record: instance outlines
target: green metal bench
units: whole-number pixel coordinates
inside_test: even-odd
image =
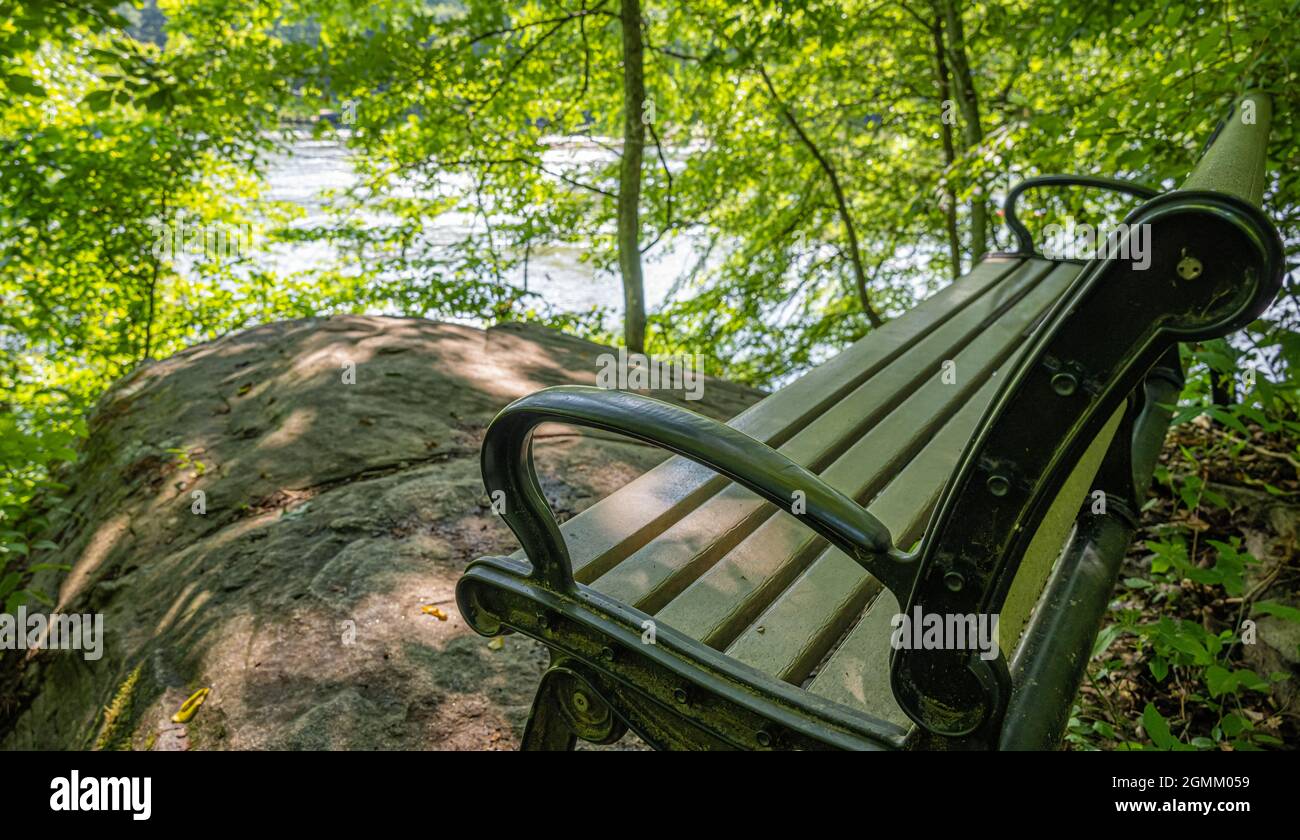
[[[483,444],[482,463],[487,490],[504,492],[504,517],[524,548],[521,554],[474,561],[457,586],[459,610],[479,634],[519,631],[547,645],[552,655],[523,737],[525,749],[572,749],[576,738],[608,744],[630,728],[654,747],[764,749],[1049,748],[1058,743],[1150,479],[1182,379],[1176,343],[1226,335],[1255,319],[1278,293],[1284,268],[1280,238],[1261,210],[1270,100],[1251,93],[1221,126],[1184,188],[1166,194],[1110,179],[1051,176],[1026,181],[1008,195],[1006,216],[1018,241],[1017,252],[990,256],[957,282],[726,424],[636,394],[582,387],[549,388],[511,404],[492,422]],[[531,432],[546,421],[613,431],[670,450],[676,456],[558,528],[539,488],[531,461]],[[1024,188],[1061,184],[1118,189],[1145,199],[1125,223],[1149,226],[1151,262],[1144,271],[1127,259],[1053,260],[1038,256],[1014,209]],[[890,642],[898,616],[999,616],[997,657],[965,647],[900,647]]]

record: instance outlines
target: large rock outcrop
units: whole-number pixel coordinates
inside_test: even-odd
[[[53,536],[60,548],[36,559],[73,566],[67,574],[36,581],[57,596],[60,612],[103,612],[106,638],[103,658],[92,662],[73,652],[43,652],[22,664],[20,708],[2,744],[10,748],[482,748],[514,746],[545,659],[544,650],[515,636],[497,650],[469,630],[456,612],[453,585],[468,560],[515,549],[514,538],[489,508],[479,472],[477,448],[493,413],[515,398],[552,384],[595,382],[597,346],[536,327],[506,325],[485,331],[415,319],[338,317],[266,325],[195,347],[138,370],[109,391],[92,417],[83,457],[70,477],[69,511],[55,521]],[[562,515],[576,512],[663,458],[652,448],[557,427],[538,443],[539,470],[552,505]],[[709,379],[703,400],[689,405],[715,417],[730,417],[762,395],[752,390]],[[169,721],[181,702],[200,686],[212,689],[200,711],[183,726]]]

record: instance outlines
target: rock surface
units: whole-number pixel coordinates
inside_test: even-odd
[[[74,567],[67,574],[36,581],[39,589],[58,592],[59,612],[103,612],[106,635],[103,658],[93,662],[74,652],[48,651],[28,659],[21,675],[23,706],[2,741],[5,748],[259,749],[264,748],[514,748],[545,661],[544,649],[515,635],[498,650],[469,630],[455,609],[454,583],[470,559],[518,547],[508,529],[490,511],[479,472],[478,451],[483,431],[495,412],[514,399],[551,384],[594,384],[600,346],[532,326],[513,324],[482,330],[413,319],[347,316],[266,325],[195,347],[137,371],[107,393],[92,418],[82,460],[69,480],[68,512],[54,522],[55,550],[35,559]],[[547,425],[536,446],[542,485],[561,518],[582,509],[662,459],[653,448]],[[695,409],[725,419],[762,397],[757,391],[710,379]],[[193,719],[174,725],[170,716],[201,686],[212,691]]]

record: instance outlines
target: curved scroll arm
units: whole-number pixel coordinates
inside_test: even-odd
[[[1027,256],[1035,254],[1031,233],[1016,215],[1016,203],[1020,195],[1030,189],[1049,186],[1081,186],[1118,192],[1140,198],[1150,199],[1160,195],[1161,191],[1138,183],[1120,179],[1096,176],[1051,174],[1029,178],[1020,182],[1008,192],[1004,201],[1004,218],[1017,240],[1016,253]]]
[[[677,406],[637,394],[583,386],[551,387],[520,399],[503,409],[488,427],[482,449],[482,471],[489,496],[504,492],[504,518],[533,564],[533,578],[555,591],[570,592],[576,588],[566,545],[538,483],[532,462],[531,443],[535,427],[546,422],[557,422],[615,432],[668,450],[715,470],[783,509],[789,509],[796,493],[802,493],[806,512],[798,514],[809,526],[855,560],[895,593],[907,593],[913,582],[914,557],[895,548],[887,528],[860,505],[774,449],[722,423]]]

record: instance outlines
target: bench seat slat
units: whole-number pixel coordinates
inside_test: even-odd
[[[891,621],[902,609],[890,591],[881,588],[860,621],[836,650],[807,687],[811,692],[902,726],[911,726],[910,721],[894,701],[888,679]],[[1125,412],[1122,404],[1074,467],[1031,542],[1001,614],[998,643],[1010,658],[1031,609],[1065,543],[1078,511],[1086,499],[1086,493]]]
[[[983,345],[990,322],[998,324],[1009,308],[1019,314],[1022,295],[1043,293],[1037,290],[1051,266],[1041,261],[1023,266],[919,342],[907,354],[893,361],[789,440],[780,450],[793,460],[821,473],[828,459],[839,456],[845,448],[860,445],[862,432],[889,415],[908,395],[936,376],[942,360],[961,356],[969,346]],[[774,507],[733,483],[667,528],[652,542],[640,548],[592,584],[600,592],[654,614],[775,512]]]
[[[954,356],[956,383],[943,382],[939,360],[925,359],[926,374],[919,386],[903,392],[907,397],[821,474],[828,484],[861,501],[869,500],[914,459],[992,376],[1009,355],[1022,345],[1025,333],[1056,300],[1077,273],[1077,266],[1062,265],[1035,285],[1025,297]],[[826,546],[825,542],[790,513],[785,510],[767,520],[712,566],[655,616],[657,620],[718,649],[724,648],[758,616]],[[974,428],[973,422],[961,430],[967,437]]]
[[[880,583],[840,550],[829,546],[764,613],[759,616],[726,651],[728,656],[789,682],[801,684],[881,589]],[[869,506],[869,510],[887,526],[899,544],[906,546],[918,540],[958,457],[969,439],[969,435],[996,391],[996,380],[988,381],[921,454],[896,476]]]

